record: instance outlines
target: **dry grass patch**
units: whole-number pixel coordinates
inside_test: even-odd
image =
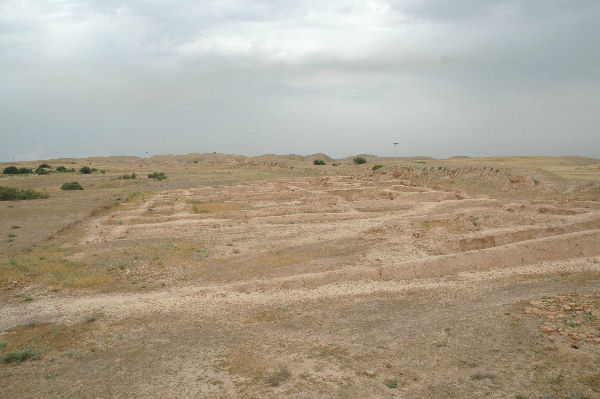
[[[4,344],[0,350],[3,358],[5,362],[19,362],[31,358],[38,358],[40,353],[42,354],[52,351],[62,351],[67,350],[82,341],[94,328],[93,324],[88,321],[83,321],[73,325],[68,325],[44,323],[30,323],[23,325],[13,327],[0,334],[0,339]]]
[[[65,288],[82,288],[97,287],[115,282],[117,276],[110,271],[103,268],[98,268],[87,262],[74,260],[70,257],[71,253],[68,249],[56,248],[37,248],[28,253],[0,260],[0,286],[8,286],[14,281]]]
[[[458,232],[457,226],[457,222],[454,220],[426,220],[421,223],[423,228],[427,229],[427,230],[440,227],[444,228],[450,231],[457,232]]]
[[[190,201],[191,205],[192,203],[193,212],[197,214],[214,213],[222,213],[230,211],[234,211],[252,209],[251,204],[243,202],[204,202]]]
[[[139,290],[147,279],[159,278],[180,279],[185,275],[183,266],[195,268],[207,255],[201,244],[187,240],[170,240],[161,242],[128,245],[122,248],[111,247],[92,253],[88,252],[73,254],[73,250],[61,248],[37,248],[28,253],[0,260],[0,287],[10,287],[13,281],[23,283],[69,289],[90,289],[104,291],[124,291]],[[131,282],[142,282],[138,285],[132,285]]]
[[[336,241],[319,244],[308,245],[286,248],[262,253],[246,255],[242,250],[241,255],[235,254],[230,258],[208,259],[202,263],[200,268],[196,267],[189,267],[185,279],[193,279],[200,278],[212,281],[221,281],[242,280],[246,278],[271,277],[288,273],[294,274],[315,271],[305,264],[312,261],[319,260],[325,261],[319,266],[314,266],[320,269],[331,267],[325,260],[341,257],[349,256],[361,250],[363,246],[356,242],[346,242],[342,245]]]
[[[250,346],[235,346],[228,351],[220,365],[230,374],[233,376],[243,376],[250,379],[255,383],[263,382],[267,374],[268,367],[267,362],[259,348],[254,348]]]

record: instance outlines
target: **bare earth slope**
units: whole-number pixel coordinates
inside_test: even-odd
[[[5,255],[0,266],[0,370],[0,397],[326,397],[529,398],[600,397],[600,205],[598,193],[599,161],[579,158],[383,159],[368,156],[368,165],[353,165],[351,159],[323,167],[312,165],[312,157],[282,156],[245,157],[214,154],[144,158],[122,157],[70,161],[105,169],[105,174],[68,176],[87,187],[82,193],[59,192],[59,175],[2,178],[0,185],[47,188],[50,199],[1,204],[2,231],[18,233],[2,244]],[[144,178],[150,171],[164,171],[169,178],[160,182]],[[10,354],[29,349],[31,359],[10,361]],[[136,171],[137,180],[117,179],[119,175]],[[374,172],[370,170],[377,162],[384,167]]]

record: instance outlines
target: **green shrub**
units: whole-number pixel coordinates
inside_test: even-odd
[[[53,168],[49,165],[45,163],[41,164],[37,167],[39,168],[44,169],[49,169]]]
[[[38,359],[39,355],[38,353],[29,348],[24,348],[17,350],[13,351],[4,353],[2,357],[3,362],[8,363],[21,362],[29,358],[34,359]]]
[[[375,171],[382,168],[383,166],[384,165],[377,164],[373,166],[372,171]]]
[[[49,174],[49,171],[48,171],[44,168],[39,167],[35,169],[35,173],[39,175],[45,175]]]
[[[326,164],[323,160],[319,159],[316,159],[313,161],[314,165],[324,165]]]
[[[19,168],[18,168],[14,166],[9,166],[5,168],[4,167],[3,174],[19,174]]]
[[[8,166],[3,170],[3,174],[28,174],[32,173],[32,169],[23,167],[19,168],[18,168],[14,166]]]
[[[332,163],[332,166],[338,166],[341,164],[339,163]]]
[[[155,173],[148,174],[148,178],[151,179],[155,179],[159,180],[159,181],[167,178],[167,176],[162,172],[153,172]]]
[[[21,190],[13,188],[8,187],[0,186],[0,201],[8,201],[23,200],[36,199],[47,198],[47,194],[29,189],[25,190]]]
[[[64,190],[83,190],[83,187],[76,181],[74,182],[67,182],[62,184],[61,189]]]
[[[92,169],[87,166],[84,166],[79,169],[79,173],[84,174],[90,174],[92,173]]]
[[[63,173],[65,173],[69,171],[70,170],[66,168],[66,167],[61,165],[56,168],[56,172]]]
[[[388,388],[393,389],[397,388],[398,384],[398,380],[388,380],[384,381],[384,383]]]
[[[363,157],[355,157],[354,159],[353,157],[353,162],[358,165],[361,164],[363,164],[367,162],[365,158]]]
[[[119,179],[136,179],[137,175],[135,173],[131,173],[131,175],[127,174],[122,175],[117,178]]]

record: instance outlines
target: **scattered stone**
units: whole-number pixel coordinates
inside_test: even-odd
[[[375,376],[375,372],[371,370],[365,370],[364,373],[367,377],[373,377]]]
[[[577,344],[573,343],[571,344],[571,348],[575,349],[579,349],[579,346]]]
[[[532,312],[532,310],[530,309],[525,309],[524,312],[526,314],[531,314]]]
[[[557,328],[549,327],[542,327],[541,330],[544,333],[551,333],[557,330],[555,329]]]
[[[504,314],[505,315],[510,315],[510,312],[509,311],[505,311]]]
[[[569,311],[571,310],[571,306],[569,305],[564,305],[563,308],[564,311]]]

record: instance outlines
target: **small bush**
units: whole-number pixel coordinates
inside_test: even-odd
[[[279,366],[277,370],[268,376],[267,381],[270,385],[274,387],[278,386],[282,383],[289,379],[291,376],[291,374],[288,369],[284,366]]]
[[[47,194],[29,189],[25,190],[21,190],[13,188],[8,187],[0,186],[0,201],[10,201],[21,200],[38,199],[47,198]]]
[[[39,167],[35,169],[35,173],[39,175],[47,175],[50,173],[44,168]]]
[[[53,168],[49,165],[45,163],[41,164],[37,167],[39,168],[44,169],[49,169]]]
[[[372,171],[375,171],[382,168],[384,166],[382,165],[376,164],[378,165],[374,165],[372,169]]]
[[[117,178],[119,179],[136,179],[136,175],[135,173],[131,173],[131,175],[127,174],[122,175]]]
[[[56,172],[63,173],[70,172],[74,172],[74,169],[68,169],[64,166],[61,165],[56,168]]]
[[[84,174],[90,174],[92,173],[92,169],[87,166],[84,166],[79,169],[79,173]]]
[[[162,172],[153,172],[155,173],[148,174],[148,178],[151,179],[155,179],[159,180],[159,181],[167,178],[167,176]]]
[[[332,166],[338,166],[341,164],[339,163],[332,163]]]
[[[24,348],[17,350],[13,351],[4,353],[2,357],[3,362],[8,363],[21,362],[29,358],[38,360],[39,356],[36,352],[29,348]]]
[[[324,165],[326,164],[323,160],[319,159],[316,159],[313,161],[314,165]]]
[[[354,159],[353,157],[353,162],[358,165],[363,164],[367,162],[365,158],[363,157],[355,157]]]
[[[388,388],[393,389],[397,388],[398,384],[398,380],[386,380],[384,383]]]
[[[67,182],[62,184],[61,187],[62,190],[83,190],[83,187],[76,181],[74,182]]]
[[[5,168],[4,167],[3,174],[19,174],[19,168],[18,168],[14,166],[9,166]]]
[[[12,175],[19,174],[28,174],[32,173],[32,169],[23,167],[19,168],[18,168],[14,166],[8,166],[3,170],[3,174],[14,174]]]

